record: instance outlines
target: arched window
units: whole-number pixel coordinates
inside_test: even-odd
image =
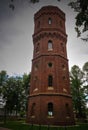
[[[36,104],[34,103],[33,102],[31,109],[31,116],[34,116],[35,114],[35,108]]]
[[[38,69],[38,64],[35,64],[35,68],[34,68],[36,72]]]
[[[49,40],[48,43],[48,50],[52,50],[53,48],[53,44],[51,40]]]
[[[52,24],[52,19],[50,17],[48,20],[49,25]]]
[[[48,86],[51,87],[53,86],[53,78],[50,74],[48,77]]]
[[[51,103],[48,103],[48,116],[53,116],[53,103],[49,102]]]
[[[67,103],[65,104],[66,110],[67,117],[68,116],[70,116],[70,111],[69,104]]]
[[[63,63],[62,65],[62,68],[65,72],[66,68],[66,67]]]

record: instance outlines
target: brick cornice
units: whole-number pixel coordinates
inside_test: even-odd
[[[29,99],[30,97],[43,96],[59,96],[71,98],[73,97],[69,94],[59,93],[49,93],[45,92],[47,93],[40,93],[34,94],[30,94]]]
[[[62,58],[67,61],[69,60],[63,56],[59,54],[55,53],[51,54],[53,53],[49,54],[51,53],[47,54],[43,54],[39,55],[32,59],[32,61],[33,61],[44,56],[58,56]]]
[[[66,43],[67,41],[67,35],[61,32],[61,34],[58,30],[57,32],[58,29],[57,28],[55,32],[55,29],[53,32],[52,28],[49,32],[48,29],[45,30],[47,31],[43,30],[42,29],[42,33],[40,30],[40,32],[33,35],[33,41],[34,43],[39,41],[40,40],[45,37],[49,37],[54,38],[61,40]],[[52,31],[51,32],[51,30],[52,30]]]

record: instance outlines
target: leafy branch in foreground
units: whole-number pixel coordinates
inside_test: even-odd
[[[76,20],[76,24],[75,22],[76,26],[75,29],[77,33],[77,36],[80,37],[82,33],[87,32],[88,30],[88,0],[76,0],[71,2],[67,5],[71,6],[71,8],[73,8],[76,13],[77,11],[77,14],[75,18]],[[88,34],[85,38],[81,38],[82,40],[87,41],[88,41]]]

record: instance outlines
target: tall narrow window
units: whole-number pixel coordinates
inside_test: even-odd
[[[51,40],[49,40],[48,43],[48,50],[52,50],[53,48],[53,44]]]
[[[35,105],[37,104],[33,103],[31,109],[31,116],[34,116],[35,114]]]
[[[66,67],[63,63],[62,65],[62,68],[65,72],[66,68]]]
[[[48,86],[51,87],[53,86],[53,78],[50,74],[48,77]]]
[[[48,20],[49,25],[52,24],[52,19],[50,17]]]
[[[49,102],[51,103],[48,103],[48,116],[53,116],[53,103]]]
[[[67,102],[65,105],[66,109],[66,113],[68,117],[70,116],[70,112],[69,105]]]

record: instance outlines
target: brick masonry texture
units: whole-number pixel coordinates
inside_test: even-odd
[[[65,14],[58,8],[54,6],[45,6],[40,9],[34,16],[34,27],[33,42],[34,46],[33,55],[32,65],[31,76],[31,82],[29,99],[28,104],[27,122],[33,124],[54,125],[73,125],[74,123],[74,119],[72,103],[72,97],[70,93],[69,71],[68,67],[67,50],[66,51],[67,38],[65,26]],[[48,77],[51,76],[52,78],[52,82],[50,87],[49,85],[49,81]],[[51,42],[51,47],[48,46],[49,42]],[[50,103],[52,107],[50,109],[49,104]],[[51,112],[51,115],[49,115],[49,112]]]

